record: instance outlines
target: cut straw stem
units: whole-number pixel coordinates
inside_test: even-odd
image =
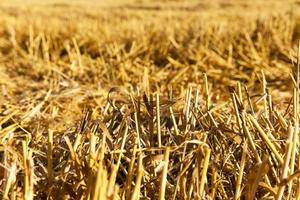
[[[242,180],[244,171],[245,164],[246,162],[247,150],[248,146],[247,143],[247,139],[244,143],[243,147],[243,151],[241,160],[240,165],[239,174],[236,182],[236,186],[234,200],[236,200],[240,199],[240,196]]]
[[[137,137],[138,147],[141,148],[141,146],[140,141],[141,143],[140,138],[140,130],[138,118],[138,113],[136,112],[134,113],[135,121],[136,129]]]
[[[161,139],[161,129],[160,125],[161,127],[160,120],[160,100],[159,93],[157,93],[156,96],[156,110],[157,126],[157,131],[158,147],[160,148],[162,146]]]
[[[239,101],[240,102],[242,103],[243,102],[242,89],[241,84],[239,81],[237,84],[238,95]]]
[[[133,192],[131,196],[131,200],[138,200],[140,198],[140,194],[141,184],[144,172],[143,166],[142,165],[142,161],[143,157],[141,153],[139,156],[138,172],[136,180],[134,190],[133,188]]]
[[[8,177],[5,184],[5,188],[4,192],[3,199],[9,199],[9,197],[8,197],[10,189],[12,188],[16,180],[17,169],[17,165],[16,162],[13,162],[11,167],[10,168]]]
[[[289,164],[291,156],[292,148],[292,144],[291,144],[293,140],[294,129],[291,125],[289,128],[289,134],[288,139],[286,143],[286,149],[284,163],[282,167],[282,173],[281,180],[284,180],[288,175],[289,168]],[[285,185],[281,185],[283,186],[280,186],[277,192],[275,200],[281,200],[283,196],[285,187]]]
[[[24,197],[26,197],[28,193],[29,187],[29,172],[27,160],[28,160],[28,153],[26,141],[22,141],[23,153],[23,159],[24,175]]]
[[[200,90],[198,86],[195,93],[195,100],[194,109],[197,114],[198,112],[199,97],[199,90]],[[197,121],[195,113],[193,113],[192,117],[192,123],[193,129],[196,125],[196,123]],[[193,110],[191,111],[193,112]]]
[[[164,165],[161,177],[160,183],[159,200],[163,200],[165,199],[165,195],[167,179],[168,166],[169,160],[170,147],[166,147],[164,157]]]
[[[291,154],[291,158],[289,168],[290,168],[289,173],[289,175],[292,175],[294,173],[295,169],[296,157],[297,145],[298,141],[297,141],[299,129],[299,125],[298,110],[299,105],[298,104],[299,93],[297,88],[294,88],[294,94],[293,92],[294,97],[293,102],[293,116],[295,121],[293,139],[292,137],[292,142],[291,146],[292,146]],[[290,194],[292,193],[293,181],[294,180],[291,180],[288,185],[288,198],[286,199],[290,198]],[[297,79],[299,75],[299,69],[298,68],[297,71]],[[298,48],[298,52],[299,53],[299,50]],[[296,80],[299,81],[298,79]],[[300,55],[298,54],[298,56]],[[299,56],[298,58],[299,60]]]
[[[135,160],[136,160],[137,146],[135,145],[133,150],[133,154],[130,161],[128,172],[126,180],[125,189],[125,193],[126,199],[129,199],[130,195],[130,193],[132,182],[132,178],[134,171],[133,172],[134,168]]]
[[[22,141],[23,152],[23,156],[24,174],[24,198],[30,200],[34,199],[33,198],[33,174],[34,176],[33,167],[32,152],[30,149],[28,150],[27,142],[26,141]]]
[[[207,172],[210,159],[211,150],[208,148],[206,148],[205,153],[205,155],[203,167],[201,175],[201,177],[199,189],[199,194],[200,198],[203,198],[204,188],[206,180]]]
[[[192,93],[192,89],[190,87],[186,92],[186,96],[185,111],[185,119],[186,133],[188,130],[189,126],[190,112],[191,98],[192,94],[190,93]]]
[[[169,108],[172,119],[173,124],[175,131],[175,135],[179,135],[179,132],[176,121],[173,111],[172,107]]]
[[[242,125],[240,117],[238,108],[236,98],[236,96],[233,92],[232,94],[232,98],[233,104],[235,111],[236,117],[238,124],[240,132],[242,129]]]
[[[269,116],[268,112],[268,108],[267,104],[268,106],[267,99],[267,83],[264,72],[262,71],[261,70],[262,76],[262,80],[263,88],[264,100],[263,98],[264,102],[264,114],[267,118]]]
[[[254,156],[257,162],[260,163],[261,161],[261,159],[257,151],[256,146],[251,134],[250,133],[245,121],[245,113],[243,113],[242,118],[243,130],[246,135],[247,138],[250,144],[250,147],[252,151],[254,154]]]
[[[253,116],[249,115],[248,116],[258,131],[261,137],[264,141],[269,147],[274,154],[277,160],[281,165],[283,164],[283,160],[281,156],[277,150],[274,144],[270,141],[268,137],[261,127],[257,121]]]
[[[205,90],[206,103],[206,107],[207,111],[209,111],[210,105],[210,99],[209,94],[208,81],[207,76],[208,75],[204,74],[204,78]]]
[[[52,186],[52,176],[53,178],[52,174],[53,162],[52,158],[53,150],[53,130],[48,130],[48,145],[47,160],[47,164],[48,180],[48,188],[50,189]]]

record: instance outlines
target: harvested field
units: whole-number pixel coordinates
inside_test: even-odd
[[[285,1],[273,0],[260,1],[240,0],[191,0],[187,1],[171,0],[119,0],[115,1],[77,0],[44,0],[1,0],[0,8],[0,199],[7,199],[160,199],[277,199],[300,199],[300,135],[299,131],[300,35],[300,1],[290,0]]]

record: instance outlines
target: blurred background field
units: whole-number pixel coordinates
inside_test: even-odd
[[[172,0],[118,0],[114,1],[80,0],[69,1],[65,0],[1,0],[0,5],[0,143],[1,173],[0,190],[1,198],[32,199],[88,199],[233,199],[262,199],[300,198],[299,179],[300,168],[298,118],[298,90],[297,53],[300,36],[299,15],[300,1],[258,0],[251,1],[231,0],[190,0],[186,1]]]

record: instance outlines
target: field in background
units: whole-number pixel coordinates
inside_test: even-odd
[[[300,199],[299,104],[299,56],[298,49],[300,36],[299,15],[300,1],[251,1],[191,0],[187,1],[171,0],[119,0],[115,1],[77,0],[70,1],[64,0],[45,1],[31,0],[1,0],[0,8],[0,199],[214,199]]]

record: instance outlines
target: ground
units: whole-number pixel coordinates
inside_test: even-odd
[[[0,177],[0,196],[7,199],[43,199],[47,196],[51,199],[138,199],[240,199],[300,198],[299,181],[300,165],[298,119],[299,113],[299,84],[298,49],[300,36],[299,15],[300,1],[258,0],[251,1],[191,0],[187,1],[171,0],[119,0],[115,1],[77,0],[70,1],[64,0],[1,0],[0,5],[0,145]]]

